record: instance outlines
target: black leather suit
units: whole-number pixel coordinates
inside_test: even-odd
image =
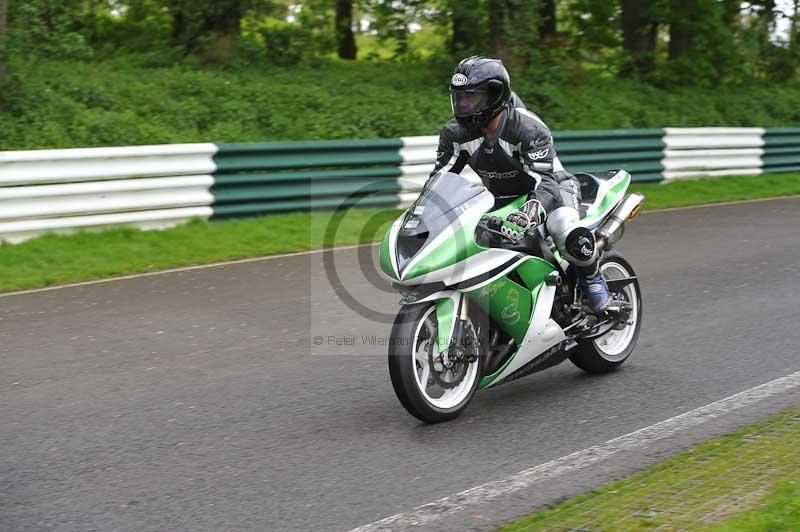
[[[565,170],[558,158],[550,129],[539,117],[527,110],[517,96],[513,94],[503,114],[494,138],[487,140],[479,129],[468,129],[462,126],[454,119],[448,122],[440,132],[436,163],[431,176],[441,170],[460,173],[467,164],[476,172],[489,191],[499,198],[526,194],[539,200],[548,214],[561,206],[568,206],[579,210],[580,190],[576,179]]]

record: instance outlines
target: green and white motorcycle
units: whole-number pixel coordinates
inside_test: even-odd
[[[594,174],[578,174],[583,199],[581,224],[595,233],[602,271],[609,287],[611,302],[601,316],[593,314],[578,285],[574,268],[562,258],[544,226],[532,224],[522,240],[509,240],[500,229],[500,221],[521,208],[526,197],[496,199],[484,186],[474,184],[458,174],[442,173],[429,180],[419,198],[389,228],[380,246],[380,268],[402,295],[401,309],[394,322],[389,350],[389,369],[394,390],[403,406],[414,416],[429,423],[451,420],[464,411],[477,389],[492,387],[553,366],[568,358],[581,369],[593,373],[606,373],[620,366],[633,352],[642,323],[642,301],[639,283],[630,263],[611,247],[624,233],[624,224],[638,213],[645,197],[638,193],[626,194],[631,174],[621,170]]]

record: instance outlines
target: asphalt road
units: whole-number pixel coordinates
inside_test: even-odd
[[[800,250],[800,198],[645,214],[630,226],[621,247],[640,275],[645,298],[645,320],[637,351],[618,373],[589,378],[569,363],[477,395],[466,414],[452,423],[426,427],[407,415],[395,398],[387,374],[385,346],[378,345],[390,329],[380,315],[395,312],[397,295],[377,288],[360,272],[353,249],[335,253],[337,271],[350,295],[370,310],[362,316],[349,309],[328,285],[319,253],[0,298],[0,531],[181,531],[346,530],[600,443],[800,369]],[[548,483],[535,493],[499,500],[427,527],[442,529],[484,528],[638,468],[691,443],[800,402],[799,394],[787,394],[627,456]]]

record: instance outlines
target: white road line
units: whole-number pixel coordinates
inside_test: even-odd
[[[146,277],[213,268],[297,256],[321,253],[323,249],[305,251],[275,255],[271,255],[183,267],[162,270],[150,272],[126,275],[66,284],[62,284],[48,287],[10,292],[0,293],[0,298],[21,295],[65,289]],[[643,210],[641,214],[653,214],[684,210],[770,201],[797,197],[799,196],[781,196],[779,197],[765,198],[680,207],[652,210]],[[381,242],[377,241],[372,243],[344,246],[339,246],[332,248],[338,251],[367,246],[376,246]]]
[[[603,443],[519,472],[503,479],[489,482],[441,499],[417,507],[411,511],[394,515],[364,526],[356,528],[350,532],[363,532],[429,525],[441,518],[476,504],[500,497],[529,487],[536,483],[559,476],[565,473],[583,468],[622,452],[645,446],[653,441],[662,439],[681,431],[753,404],[764,399],[787,391],[792,388],[800,386],[800,371],[755,387]]]
[[[10,292],[0,293],[0,298],[21,295],[31,294],[84,286],[107,283],[125,280],[163,275],[198,270],[208,269],[232,265],[258,262],[276,259],[322,253],[323,248],[306,251],[255,257],[183,267],[106,278],[33,289]],[[331,249],[338,251],[368,246],[373,247],[381,242],[373,242],[371,243],[342,246],[337,246]]]

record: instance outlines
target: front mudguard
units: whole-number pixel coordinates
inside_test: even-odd
[[[463,303],[464,294],[456,290],[446,289],[427,294],[420,298],[414,297],[407,295],[402,298],[399,304],[404,305],[416,304],[435,301],[436,305],[436,315],[438,331],[438,346],[440,351],[446,350],[449,346],[451,342],[457,319]]]

